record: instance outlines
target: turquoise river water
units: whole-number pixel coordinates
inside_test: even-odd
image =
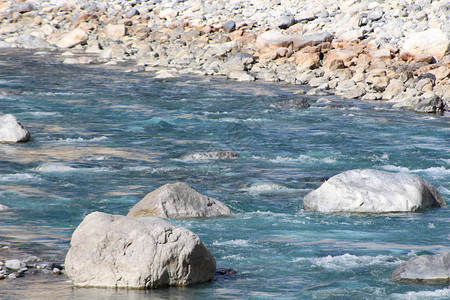
[[[0,144],[0,203],[12,209],[0,213],[0,246],[17,250],[17,255],[34,254],[50,261],[63,262],[72,232],[88,213],[98,211],[123,215],[149,192],[166,183],[184,181],[202,193],[224,201],[236,214],[227,218],[171,220],[174,224],[186,227],[197,233],[216,258],[218,267],[235,269],[237,274],[216,277],[213,282],[185,288],[171,288],[149,291],[72,288],[67,277],[52,275],[28,276],[0,281],[0,299],[164,299],[450,299],[449,285],[410,285],[394,283],[390,278],[392,271],[404,261],[421,254],[435,254],[450,250],[450,211],[449,207],[408,214],[325,214],[303,210],[303,197],[329,177],[349,169],[366,168],[418,174],[437,187],[450,205],[450,117],[393,110],[383,102],[343,101],[333,96],[326,96],[332,105],[317,100],[324,97],[308,97],[310,109],[280,109],[276,102],[308,96],[293,93],[302,87],[273,83],[241,83],[220,78],[183,76],[167,80],[155,79],[152,72],[124,72],[125,66],[79,66],[61,64],[62,56],[16,50],[0,52],[0,89],[18,90],[20,94],[0,95],[0,112],[15,114],[32,134],[31,142],[20,144]],[[239,158],[228,160],[182,160],[185,154],[229,149],[240,154]],[[0,259],[11,253],[0,249]]]

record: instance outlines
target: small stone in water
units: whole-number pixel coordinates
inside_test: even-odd
[[[5,262],[5,266],[9,269],[16,270],[18,270],[25,267],[25,263],[19,260],[9,260]]]
[[[58,268],[54,268],[52,272],[54,273],[52,274],[61,274],[61,270]]]
[[[18,277],[16,273],[12,273],[8,275],[7,278],[12,279],[17,278]]]

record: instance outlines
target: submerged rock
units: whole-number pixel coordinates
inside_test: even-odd
[[[450,281],[450,252],[433,255],[422,255],[411,259],[403,263],[392,273],[392,280],[409,283],[432,282]]]
[[[0,116],[0,142],[6,143],[25,142],[30,139],[30,134],[28,130],[26,130],[24,126],[19,122],[15,116],[10,114],[5,114],[7,115]]]
[[[292,109],[305,109],[310,107],[310,105],[307,100],[308,99],[301,98],[299,99],[297,99],[282,101],[276,104],[276,106],[283,108]]]
[[[162,219],[154,217],[137,218],[94,212],[87,216],[74,232],[71,241],[71,247],[67,254],[65,262],[66,273],[70,278],[75,286],[86,287],[136,288],[143,289],[171,286],[185,286],[213,280],[216,269],[216,263],[214,257],[204,245],[198,236],[186,228],[177,227]]]
[[[445,201],[435,187],[425,180],[417,175],[402,173],[393,173],[384,171],[367,169],[358,169],[344,172],[332,177],[315,190],[306,195],[304,199],[304,205],[306,209],[324,212],[345,212],[368,213],[393,212],[406,212],[415,211],[429,207],[439,207],[446,206]]]
[[[147,215],[171,218],[189,218],[208,217],[225,216],[233,214],[227,206],[218,200],[203,195],[184,183],[179,182],[172,184],[167,184],[146,195],[142,200],[132,207],[127,216],[134,217],[149,216]]]
[[[0,211],[8,210],[10,208],[8,206],[0,204]]]
[[[183,160],[199,160],[218,159],[228,159],[235,158],[239,156],[236,152],[230,151],[215,151],[211,152],[205,152],[189,154],[182,157]]]

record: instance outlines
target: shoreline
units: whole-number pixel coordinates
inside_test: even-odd
[[[104,1],[94,4],[84,0],[50,1],[41,2],[31,0],[18,3],[0,3],[0,48],[20,48],[64,51],[64,64],[84,64],[97,63],[109,65],[125,62],[136,63],[135,71],[157,71],[157,78],[173,78],[182,74],[205,75],[218,75],[234,80],[249,82],[256,80],[260,81],[307,85],[312,88],[306,94],[318,96],[324,93],[332,93],[345,99],[378,100],[387,102],[396,108],[413,110],[420,113],[439,113],[450,110],[450,46],[448,13],[450,6],[443,1],[412,3],[401,1],[395,4],[364,1],[331,2],[326,7],[318,1],[309,0],[244,2],[240,1],[229,2],[189,0],[181,3],[166,1]]]

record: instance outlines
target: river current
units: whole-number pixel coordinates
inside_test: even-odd
[[[392,271],[404,261],[421,254],[437,254],[450,249],[450,211],[448,207],[407,214],[325,214],[303,210],[303,197],[331,176],[350,169],[369,168],[420,175],[433,184],[450,205],[450,117],[393,110],[384,102],[343,101],[333,96],[308,96],[294,93],[304,87],[273,83],[243,83],[212,77],[195,77],[186,75],[173,79],[156,79],[152,72],[126,72],[127,66],[69,65],[61,64],[62,56],[19,50],[0,52],[0,88],[23,92],[19,94],[0,95],[0,113],[14,113],[32,134],[31,142],[20,144],[0,144],[0,204],[9,206],[10,210],[0,212],[0,246],[17,250],[17,255],[34,254],[48,260],[63,262],[73,231],[88,213],[98,211],[123,215],[149,192],[166,183],[184,181],[202,193],[222,201],[236,213],[227,218],[169,220],[196,232],[215,257],[219,268],[233,268],[237,274],[217,277],[213,282],[185,288],[175,288],[147,291],[72,288],[66,276],[46,275],[0,280],[0,291],[10,299],[272,299],[449,299],[449,285],[410,285],[395,283],[390,278]],[[185,160],[182,156],[193,153],[224,150],[237,152],[240,157],[228,160]],[[277,107],[277,102],[306,97],[311,105],[309,109],[284,109]],[[0,259],[13,254],[2,249]]]

